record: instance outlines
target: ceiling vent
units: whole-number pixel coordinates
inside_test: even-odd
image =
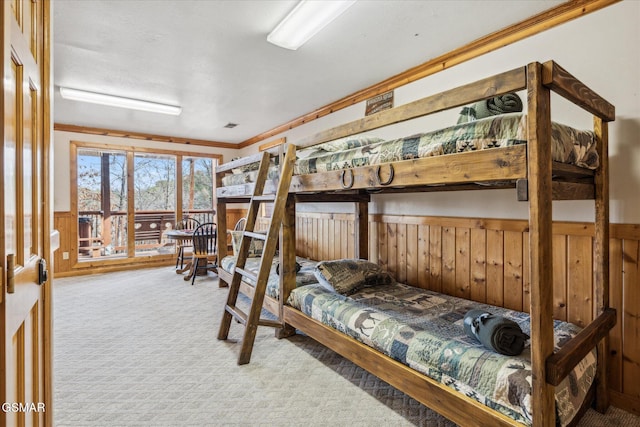
[[[228,123],[224,126],[224,128],[228,128],[230,129],[234,128],[239,125],[238,124],[230,122]]]

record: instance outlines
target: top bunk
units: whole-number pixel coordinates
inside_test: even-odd
[[[304,200],[320,200],[330,193],[331,199],[367,197],[372,193],[391,192],[442,191],[496,188],[516,188],[518,200],[528,200],[528,181],[531,174],[543,169],[550,176],[553,200],[595,199],[595,183],[600,165],[608,162],[606,144],[606,123],[615,119],[615,109],[612,105],[553,61],[542,63],[533,63],[424,98],[341,125],[296,142],[297,160],[289,192]],[[465,120],[447,128],[390,140],[373,138],[366,132],[458,107],[479,105],[482,100],[505,100],[505,106],[495,108],[486,118]],[[217,169],[217,196],[219,201],[245,201],[252,192],[256,169],[262,153],[220,165]],[[594,116],[593,130],[579,130],[551,121],[550,92],[556,93]],[[526,89],[527,101],[522,113],[498,114],[511,111],[508,105],[515,93]],[[275,192],[278,175],[277,160],[275,160],[264,193]],[[530,163],[542,164],[542,169],[531,169]]]

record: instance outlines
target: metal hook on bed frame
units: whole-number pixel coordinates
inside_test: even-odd
[[[390,170],[389,177],[386,181],[383,182],[381,178],[380,171],[381,173],[381,165],[377,166],[376,171],[376,176],[379,185],[386,186],[392,183],[392,182],[394,178],[394,169],[393,164],[390,163],[389,166]]]
[[[354,183],[354,177],[353,170],[351,169],[343,169],[341,173],[341,185],[343,189],[349,189],[353,187]],[[349,171],[351,176],[350,181],[351,182],[347,185],[345,182],[345,178],[347,170]]]

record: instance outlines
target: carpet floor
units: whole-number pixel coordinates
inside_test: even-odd
[[[217,341],[216,336],[227,291],[218,287],[216,276],[197,278],[194,287],[181,279],[171,267],[58,279],[54,280],[54,418],[56,426],[235,426],[409,426],[448,427],[456,425],[304,335],[280,340],[274,338],[272,329],[265,327],[258,328],[251,364],[241,366],[236,364],[243,327],[233,322],[228,341]],[[584,427],[607,426],[640,427],[640,418],[612,407],[605,416],[590,409],[579,425]]]

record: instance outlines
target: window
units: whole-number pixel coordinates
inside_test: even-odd
[[[77,238],[78,250],[78,261],[101,259],[167,256],[173,257],[175,250],[174,242],[166,238],[165,233],[174,227],[176,221],[188,216],[203,222],[214,222],[214,169],[221,157],[217,155],[197,155],[173,151],[108,147],[101,144],[73,142],[72,147],[72,196],[77,198],[76,211],[78,222]]]

